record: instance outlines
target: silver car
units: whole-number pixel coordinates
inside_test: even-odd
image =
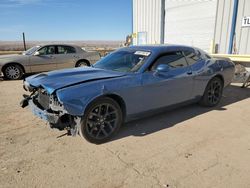
[[[23,74],[27,73],[31,73],[48,71],[66,68],[86,66],[93,64],[101,58],[98,52],[88,52],[84,50],[78,46],[73,45],[55,44],[50,44],[48,45],[35,46],[24,52],[20,55],[4,55],[0,56],[0,73],[2,72],[6,79],[16,80],[22,78]]]

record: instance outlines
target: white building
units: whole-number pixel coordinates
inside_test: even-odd
[[[205,50],[209,51],[211,44],[218,53],[229,53],[250,54],[250,0],[133,0],[133,31],[134,35],[133,42],[134,45],[141,44],[161,44],[165,43],[180,44],[195,46]]]

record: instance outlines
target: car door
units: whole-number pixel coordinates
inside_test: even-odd
[[[47,45],[49,46],[45,46],[39,49],[40,50],[36,51],[40,53],[33,53],[35,54],[30,57],[30,63],[31,71],[34,72],[39,72],[55,70],[56,69],[55,52],[55,46],[53,45]]]
[[[75,48],[71,46],[61,45],[57,45],[56,52],[56,56],[55,54],[57,65],[57,69],[70,68],[75,67],[75,66],[77,59],[76,54],[76,50]]]
[[[205,88],[205,87],[207,84],[207,79],[208,78],[204,79],[204,76],[207,71],[206,67],[206,63],[209,61],[210,57],[207,55],[208,56],[206,60],[201,57],[201,53],[199,51],[195,51],[191,49],[184,51],[184,54],[188,63],[192,70],[192,74],[194,82],[194,88],[192,94],[193,97],[202,96],[204,92]]]
[[[144,98],[145,110],[155,109],[180,103],[190,100],[192,97],[193,82],[192,71],[185,58],[181,51],[174,51],[160,56],[151,66],[148,70],[142,74],[142,82],[143,94]],[[168,65],[169,69],[167,72],[161,72],[157,71],[157,66],[162,65]]]

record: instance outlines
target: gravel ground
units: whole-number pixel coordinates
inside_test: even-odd
[[[45,122],[33,116],[29,109],[23,109],[19,107],[19,102],[23,93],[22,81],[0,81],[0,187],[94,187],[106,188],[121,187],[200,187],[250,187],[250,88],[243,89],[236,85],[232,85],[226,88],[220,105],[215,108],[204,108],[197,105],[188,106],[137,121],[124,125],[118,135],[111,141],[105,144],[99,145],[90,144],[79,136],[75,137],[65,136],[56,138],[64,133],[57,130],[51,130]]]

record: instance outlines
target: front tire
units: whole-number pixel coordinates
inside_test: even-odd
[[[23,70],[21,66],[13,64],[9,65],[7,65],[4,69],[3,71],[4,75],[5,78],[9,80],[18,80],[22,78],[23,74]]]
[[[99,144],[103,143],[111,139],[119,130],[122,124],[123,120],[121,108],[117,102],[110,98],[104,97],[106,98],[101,98],[96,100],[92,103],[89,106],[86,110],[83,119],[82,117],[81,126],[79,132],[82,137],[83,137],[88,141],[92,143]]]
[[[216,77],[209,81],[209,82],[206,88],[202,98],[200,101],[200,104],[207,107],[213,107],[217,105],[220,101],[222,96],[223,90],[223,82],[220,78]]]

